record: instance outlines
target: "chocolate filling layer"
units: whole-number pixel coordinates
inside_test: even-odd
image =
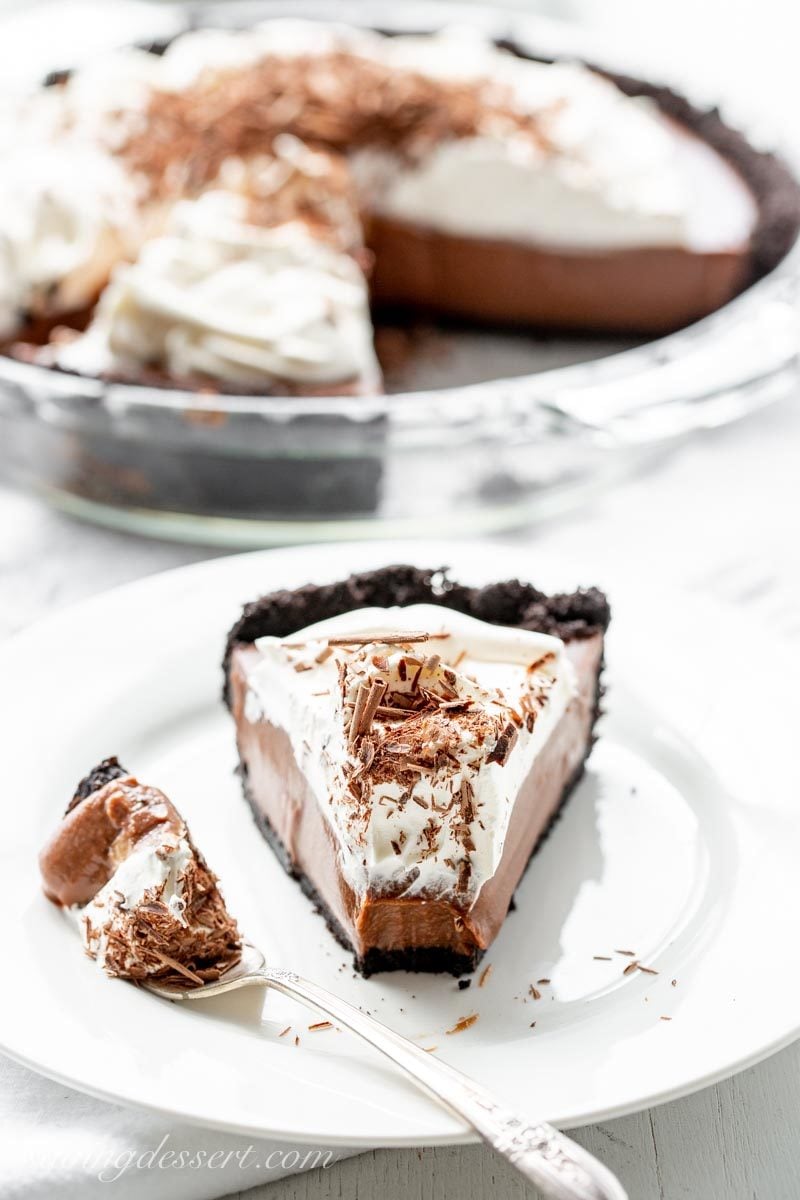
[[[371,222],[370,239],[376,262],[373,284],[374,303],[463,318],[483,324],[500,324],[600,332],[658,335],[684,326],[717,309],[734,297],[750,278],[750,255],[745,249],[713,252],[695,252],[675,246],[572,253],[506,241],[459,236],[388,218],[375,217]]]

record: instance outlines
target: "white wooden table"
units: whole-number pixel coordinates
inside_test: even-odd
[[[557,525],[516,536],[522,573],[535,572],[536,549],[548,548],[573,559],[587,580],[605,581],[635,565],[651,583],[684,586],[739,606],[752,620],[777,625],[787,637],[800,637],[800,470],[800,395],[737,426],[696,440],[645,477],[636,479]],[[685,1100],[579,1131],[577,1138],[600,1155],[622,1178],[633,1200],[795,1200],[800,1194],[800,1160],[795,1129],[800,1106],[800,1043],[759,1066]],[[163,544],[85,527],[0,487],[0,637],[79,598],[143,575],[207,556],[204,550]],[[439,1150],[375,1152],[247,1193],[249,1198],[320,1200],[343,1197],[442,1200],[479,1200],[490,1195],[506,1200],[534,1194],[486,1150],[471,1147]]]

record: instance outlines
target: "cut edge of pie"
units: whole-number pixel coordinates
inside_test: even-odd
[[[340,582],[271,593],[246,606],[229,636],[225,657],[225,698],[235,720],[243,788],[257,825],[283,865],[321,912],[335,938],[354,952],[356,968],[366,975],[393,969],[463,973],[473,970],[500,930],[521,877],[583,773],[600,708],[604,637],[610,617],[608,601],[596,588],[551,596],[516,580],[471,589],[449,579],[446,572],[400,565],[354,575]],[[376,632],[384,613],[394,632]],[[413,670],[425,681],[414,689],[407,681]],[[412,633],[421,616],[432,628]]]

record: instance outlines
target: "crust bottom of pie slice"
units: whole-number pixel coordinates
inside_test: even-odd
[[[277,632],[274,609],[293,608],[314,619],[359,606],[347,603],[348,586],[368,604],[387,582],[373,572],[336,586],[320,598],[321,588],[275,595],[247,608],[244,620],[233,632],[227,663],[227,696],[235,722],[244,791],[259,829],[284,866],[320,910],[334,936],[354,953],[356,968],[366,975],[396,969],[461,973],[473,970],[500,930],[528,862],[545,837],[582,774],[592,745],[598,709],[607,606],[595,592],[584,616],[577,616],[588,594],[548,598],[527,588],[538,599],[537,620],[527,622],[554,633],[559,626],[578,677],[578,690],[533,763],[516,796],[499,863],[471,903],[462,907],[457,897],[366,892],[358,896],[343,875],[335,834],[297,761],[287,732],[265,718],[250,719],[245,712],[249,673],[259,661],[259,651],[249,643],[262,632]],[[506,595],[455,587],[454,608],[497,606],[511,625]],[[432,573],[418,572],[408,602],[424,598]],[[279,621],[281,637],[303,626],[303,620],[292,622],[287,611]],[[497,585],[520,589],[524,608],[525,585]],[[409,591],[405,575],[399,594]],[[589,613],[592,603],[603,612]]]

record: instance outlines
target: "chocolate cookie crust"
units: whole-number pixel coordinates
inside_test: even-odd
[[[607,629],[611,614],[607,597],[596,588],[580,589],[571,593],[546,594],[533,586],[515,579],[476,588],[451,581],[446,568],[421,569],[404,563],[354,574],[340,582],[322,585],[308,584],[298,589],[269,592],[245,607],[228,635],[223,664],[225,676],[224,699],[229,704],[229,667],[232,650],[238,644],[250,644],[264,636],[286,637],[308,626],[358,608],[435,604],[496,625],[504,625],[550,634],[565,640],[585,638]]]

